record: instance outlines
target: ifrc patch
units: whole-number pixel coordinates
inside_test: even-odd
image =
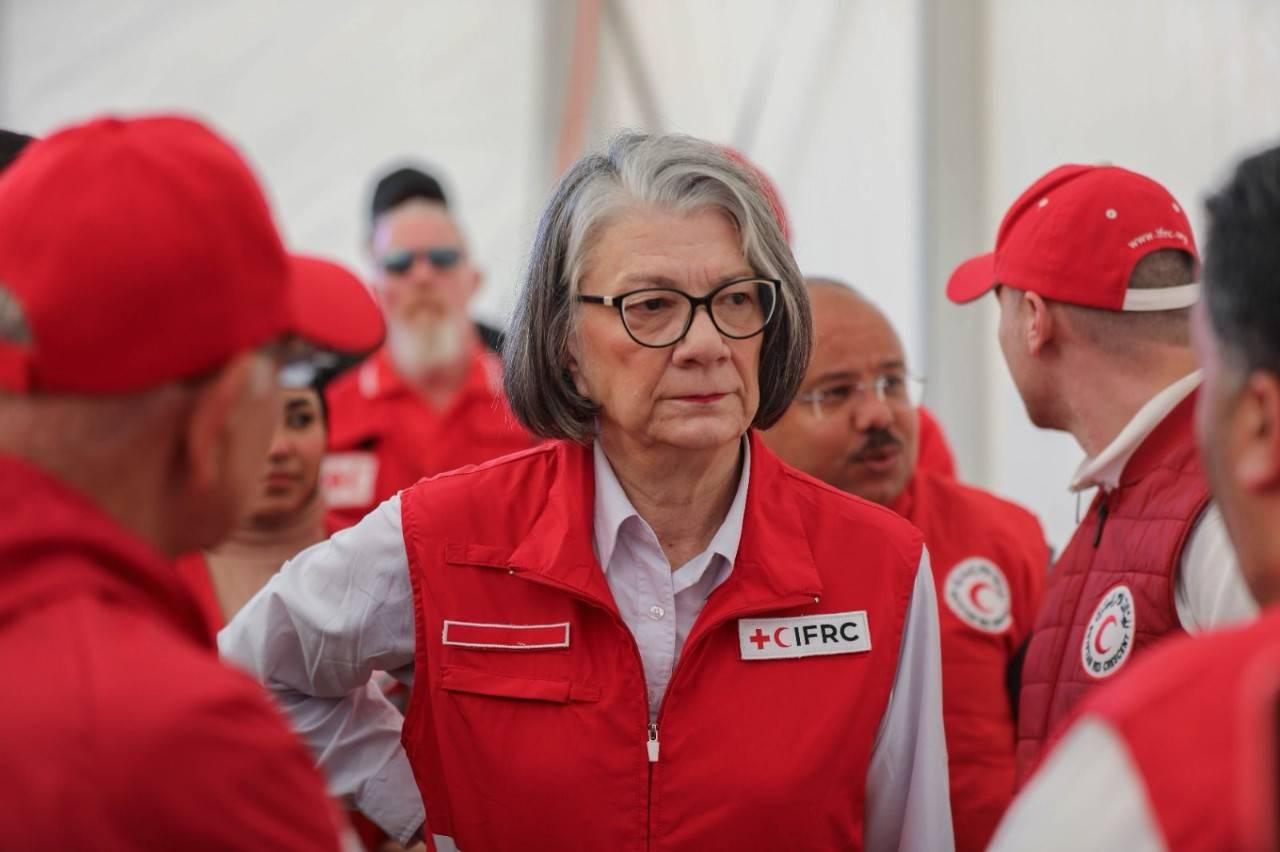
[[[532,624],[479,623],[445,620],[443,624],[442,637],[443,644],[459,647],[518,651],[563,648],[569,647],[570,633],[570,623]]]
[[[1095,678],[1105,678],[1115,673],[1129,658],[1135,638],[1135,620],[1134,601],[1131,591],[1123,584],[1109,590],[1095,609],[1086,627],[1081,650],[1082,664],[1086,673]]]
[[[970,557],[959,562],[948,572],[944,584],[943,598],[947,606],[961,621],[978,630],[993,634],[1000,634],[1009,630],[1012,622],[1010,589],[1005,575],[995,563],[982,557]]]
[[[322,461],[320,475],[321,487],[327,507],[337,509],[366,507],[374,502],[375,488],[379,464],[377,456],[371,452],[339,452],[326,455]]]
[[[740,656],[744,660],[756,660],[868,652],[872,649],[867,616],[865,610],[800,617],[764,619],[739,619]]]

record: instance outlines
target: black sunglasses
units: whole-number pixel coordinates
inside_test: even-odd
[[[389,252],[378,261],[383,270],[391,274],[402,275],[408,272],[416,259],[421,258],[437,270],[446,271],[457,265],[462,260],[462,253],[460,249],[449,247],[433,247],[420,250],[402,249]]]

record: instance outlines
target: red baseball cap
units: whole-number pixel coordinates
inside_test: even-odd
[[[1143,257],[1157,250],[1174,249],[1188,253],[1198,269],[1199,261],[1191,226],[1181,205],[1162,185],[1140,174],[1113,166],[1063,165],[1040,178],[1017,199],[1005,215],[998,232],[995,251],[970,259],[956,268],[947,283],[947,295],[954,303],[967,303],[990,291],[997,283],[1066,303],[1117,311],[1157,311],[1187,307],[1198,301],[1200,285],[1129,291],[1128,284],[1134,265]]]
[[[201,374],[242,353],[278,339],[298,337],[317,349],[356,352],[377,348],[384,332],[380,311],[358,278],[333,262],[287,255],[257,181],[238,153],[206,126],[183,117],[161,116],[135,119],[102,118],[65,129],[35,143],[0,178],[0,388],[19,392],[126,393]]]

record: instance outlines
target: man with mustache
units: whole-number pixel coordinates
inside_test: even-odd
[[[956,846],[960,850],[982,850],[1014,793],[1014,715],[1019,654],[1033,621],[1050,555],[1036,517],[1016,505],[917,466],[919,439],[917,380],[908,373],[901,341],[882,312],[846,285],[826,279],[808,279],[815,334],[814,352],[799,396],[778,424],[763,434],[766,443],[786,461],[840,489],[891,508],[922,530],[931,557],[940,612],[945,722]]]
[[[368,248],[376,269],[371,285],[384,311],[388,333],[384,348],[331,384],[327,393],[330,415],[329,452],[322,477],[329,511],[325,524],[331,532],[354,524],[376,505],[421,478],[530,447],[535,441],[515,421],[501,392],[501,361],[485,344],[467,309],[481,282],[481,273],[473,264],[460,228],[448,209],[444,193],[436,179],[414,169],[398,169],[385,177],[375,190]]]
[[[1038,427],[1070,432],[1086,454],[1070,488],[1075,492],[1096,489],[1089,512],[1054,565],[1026,654],[1020,703],[1017,753],[1020,785],[1034,769],[1045,745],[1074,714],[1080,701],[1165,637],[1251,618],[1258,608],[1243,581],[1195,447],[1192,416],[1201,377],[1190,342],[1190,307],[1199,300],[1199,256],[1185,211],[1167,189],[1144,175],[1113,166],[1063,165],[1042,176],[1016,200],[1001,222],[994,252],[968,260],[953,273],[946,289],[950,300],[964,304],[994,290],[1000,311],[999,344],[1030,420]]]

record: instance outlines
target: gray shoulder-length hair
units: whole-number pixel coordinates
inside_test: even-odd
[[[759,178],[751,168],[735,161],[714,144],[683,135],[657,135],[629,132],[617,136],[605,152],[584,156],[561,178],[539,223],[527,271],[504,346],[504,384],[513,412],[528,429],[541,436],[586,442],[592,439],[597,406],[577,392],[567,368],[570,337],[574,332],[575,298],[587,257],[606,227],[627,211],[649,207],[685,213],[707,208],[721,210],[737,228],[744,258],[756,273],[781,280],[780,302],[764,334],[759,365],[760,402],[752,426],[765,429],[782,417],[806,371],[812,344],[812,324],[806,287]]]

